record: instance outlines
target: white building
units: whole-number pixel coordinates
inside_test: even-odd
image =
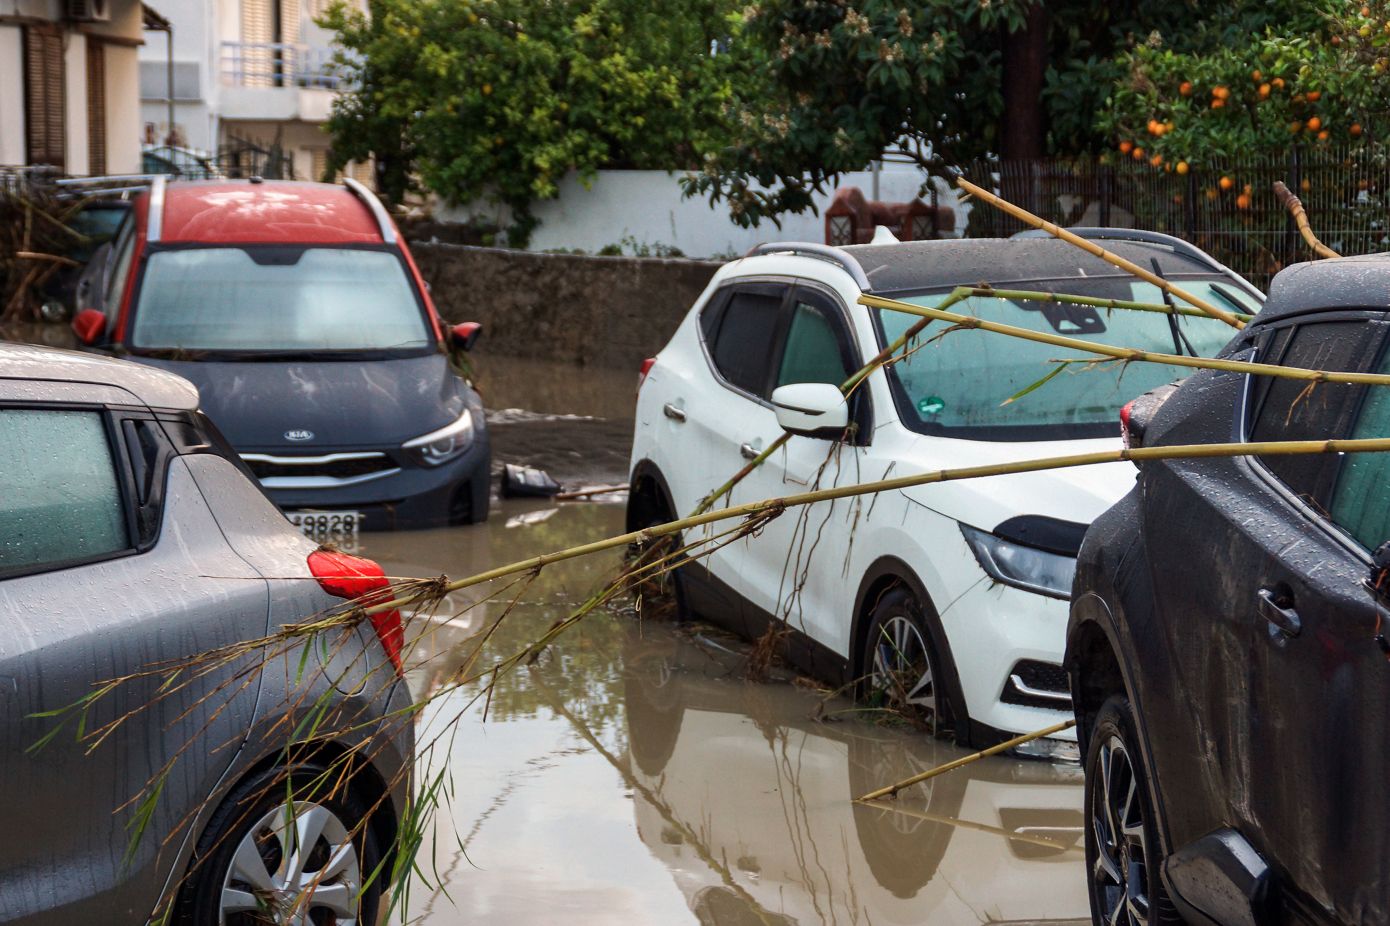
[[[145,28],[158,28],[162,20],[158,13],[138,0],[0,0],[0,165],[50,165],[70,175],[133,173],[140,169],[141,122],[137,53],[146,37]]]
[[[172,70],[164,42],[151,43],[140,50],[140,96],[147,141],[163,144],[169,136],[169,91],[172,78],[175,135],[181,145],[209,151],[224,150],[245,142],[264,148],[278,146],[291,156],[296,177],[320,180],[331,140],[323,130],[339,83],[330,67],[332,34],[314,22],[331,4],[331,0],[179,0],[166,11],[172,24]],[[369,173],[364,165],[354,165],[354,173],[366,181]]]

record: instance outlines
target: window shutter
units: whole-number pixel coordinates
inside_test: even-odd
[[[300,0],[279,0],[280,33],[279,42],[286,44],[297,44],[300,40],[301,7]]]
[[[105,83],[105,45],[89,36],[87,40],[86,55],[88,144],[88,173],[93,176],[106,174],[106,106]]]
[[[261,87],[271,86],[272,56],[269,47],[252,48],[244,46],[254,45],[268,46],[275,41],[274,24],[271,14],[271,0],[241,0],[241,38],[244,45],[241,51],[241,67],[240,82],[242,86]]]
[[[24,27],[25,56],[27,160],[31,164],[46,164],[65,170],[65,89],[62,33],[56,25],[35,24]]]

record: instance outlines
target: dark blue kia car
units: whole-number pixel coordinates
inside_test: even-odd
[[[482,522],[488,514],[490,453],[481,400],[462,370],[460,353],[471,348],[480,330],[475,322],[443,327],[408,249],[380,202],[362,185],[259,181],[167,182],[160,178],[138,198],[114,240],[107,269],[72,321],[82,343],[175,372],[199,386],[202,405],[289,519],[316,534]]]

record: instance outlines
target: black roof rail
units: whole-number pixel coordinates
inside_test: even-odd
[[[782,253],[815,258],[837,265],[851,276],[862,292],[872,292],[872,287],[863,268],[852,255],[838,247],[808,242],[766,242],[754,246],[745,253],[744,258],[756,256]]]
[[[1240,281],[1247,289],[1263,299],[1265,295],[1243,277],[1200,248],[1178,237],[1149,230],[1114,227],[1089,227],[1079,226],[1065,229],[1080,237],[1089,240],[1112,240],[1151,244],[1169,247],[1177,254],[1187,257]],[[1044,238],[1053,236],[1041,229],[1025,229],[1010,237],[1015,238]]]

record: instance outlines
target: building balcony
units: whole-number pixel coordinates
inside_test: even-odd
[[[329,117],[334,96],[345,84],[332,63],[332,49],[292,44],[268,43],[222,42],[221,46],[219,110],[222,118],[234,120],[323,122]]]

